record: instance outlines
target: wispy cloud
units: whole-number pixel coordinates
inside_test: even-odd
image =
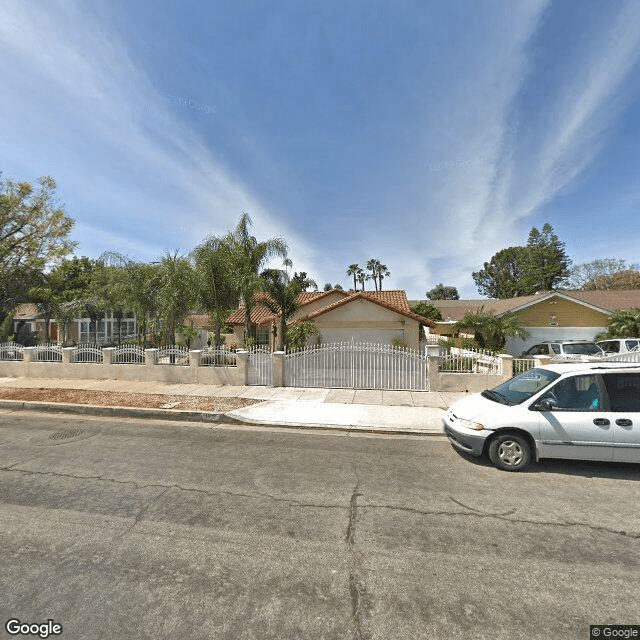
[[[519,135],[530,123],[519,121],[520,114],[514,112],[516,99],[526,82],[532,63],[527,56],[528,45],[543,22],[548,2],[521,3],[510,36],[485,59],[481,51],[477,54],[486,66],[477,77],[463,76],[466,100],[460,94],[445,114],[436,115],[444,127],[457,133],[451,144],[452,151],[429,165],[436,168],[427,179],[431,183],[427,200],[431,206],[424,218],[426,277],[437,271],[439,279],[450,278],[452,283],[468,281],[470,272],[476,270],[500,248],[523,242],[521,223],[571,184],[606,146],[606,132],[625,104],[617,99],[640,54],[640,4],[628,2],[610,27],[601,27],[598,44],[576,55],[567,69],[568,75],[537,108],[544,110],[544,128],[531,138]]]
[[[12,166],[56,174],[71,217],[82,219],[77,229],[84,235],[80,252],[98,253],[102,250],[138,249],[135,256],[145,260],[158,255],[164,248],[188,250],[210,233],[222,233],[231,228],[244,210],[251,214],[258,235],[285,235],[302,260],[314,261],[314,251],[271,216],[238,177],[225,170],[167,97],[159,92],[129,57],[125,43],[79,3],[71,0],[43,4],[11,0],[2,8],[6,18],[0,24],[0,48],[2,52],[4,96],[0,110],[0,131],[7,145],[30,157],[8,163]],[[214,107],[192,100],[194,105],[212,115]],[[100,246],[106,239],[117,246]]]

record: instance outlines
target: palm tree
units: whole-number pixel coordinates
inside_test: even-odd
[[[385,264],[378,264],[377,271],[377,273],[379,281],[379,291],[382,291],[382,281],[384,277],[388,277],[390,276],[390,272]]]
[[[196,283],[194,269],[186,257],[178,256],[177,251],[172,255],[167,252],[162,258],[159,264],[158,306],[161,318],[164,322],[164,332],[166,344],[173,344],[176,328],[190,311],[196,299]]]
[[[640,337],[640,309],[636,308],[632,309],[622,310],[617,311],[611,315],[607,335],[607,337]]]
[[[378,265],[380,265],[380,261],[373,258],[367,261],[366,268],[372,273],[366,278],[374,281],[374,286],[376,291],[378,291],[378,282],[377,278],[378,272]]]
[[[350,264],[346,272],[346,276],[353,276],[354,286],[354,291],[357,291],[357,278],[358,274],[361,270],[358,264],[354,264]]]
[[[459,321],[455,323],[453,327],[455,331],[466,328],[470,328],[475,330],[476,340],[480,346],[496,351],[501,349],[505,346],[507,337],[516,336],[524,338],[526,333],[517,314],[512,313],[508,313],[498,316],[484,312],[482,306],[477,312],[473,313],[469,312]]]
[[[225,237],[224,242],[229,246],[234,285],[242,295],[245,311],[245,340],[252,336],[252,327],[250,317],[251,311],[254,305],[254,294],[262,288],[263,282],[259,275],[270,259],[276,257],[287,258],[287,246],[284,240],[280,238],[273,238],[260,242],[250,234],[251,218],[247,213],[243,213],[234,231]]]
[[[233,285],[233,275],[231,269],[231,254],[228,247],[223,238],[210,236],[192,252],[198,281],[198,293],[200,302],[211,318],[214,330],[214,341],[216,349],[221,343],[221,328],[226,319],[238,303],[239,295],[237,288]]]
[[[280,325],[278,333],[278,344],[277,349],[280,351],[284,350],[287,320],[295,313],[299,307],[296,301],[299,294],[302,290],[299,280],[289,278],[286,271],[275,269],[266,269],[261,274],[265,284],[264,289],[271,297],[266,299],[262,302],[269,308],[272,313],[280,315]]]
[[[364,284],[367,278],[367,277],[364,272],[361,268],[359,268],[356,274],[356,278],[359,283],[361,283],[361,290],[364,291],[365,289],[365,284]],[[357,291],[357,288],[354,290]]]

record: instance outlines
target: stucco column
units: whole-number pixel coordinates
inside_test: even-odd
[[[200,368],[200,357],[203,350],[189,350],[189,364],[191,368]]]
[[[102,360],[103,365],[113,365],[113,355],[115,351],[115,347],[107,347],[102,349],[103,361]]]
[[[26,363],[31,363],[35,361],[34,356],[36,351],[36,347],[24,347],[23,352],[23,362]]]
[[[502,381],[507,381],[513,377],[513,356],[508,354],[499,354],[498,357],[500,360],[502,376]]]
[[[248,385],[248,366],[249,352],[246,350],[239,350],[236,352],[237,372],[237,384],[244,386]]]
[[[75,347],[63,347],[62,350],[62,363],[63,365],[67,364],[71,364],[71,354],[75,351]]]
[[[439,382],[440,380],[439,375],[440,349],[440,345],[425,345],[425,352],[427,363],[427,374],[429,387],[429,391],[438,391],[440,386]]]
[[[537,355],[539,356],[534,356],[534,362],[536,367],[549,364],[551,363],[551,358],[548,356],[543,356]]]
[[[157,364],[157,354],[158,350],[154,348],[149,349],[145,349],[145,366],[153,366]]]
[[[281,387],[285,386],[285,352],[283,351],[272,352],[272,387]]]

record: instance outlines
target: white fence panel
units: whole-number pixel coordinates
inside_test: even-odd
[[[248,364],[248,369],[247,376],[249,385],[272,385],[273,381],[273,374],[272,353],[268,348],[256,346],[249,349]]]
[[[135,345],[122,345],[115,348],[112,358],[112,364],[144,364],[145,360],[145,352],[143,348]]]
[[[82,343],[78,344],[71,356],[71,362],[78,363],[103,363],[103,357],[102,348],[96,344],[86,344]]]
[[[6,343],[0,343],[0,359],[5,360],[23,360],[23,354],[24,346],[20,344],[13,342],[8,342]]]
[[[414,351],[377,343],[352,342],[328,343],[287,353],[285,360],[285,386],[341,388],[403,390],[428,390],[427,359]]]

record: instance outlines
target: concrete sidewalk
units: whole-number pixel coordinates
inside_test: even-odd
[[[243,424],[334,429],[356,431],[439,435],[443,433],[442,418],[445,409],[457,399],[468,394],[461,393],[307,388],[247,386],[222,386],[110,380],[80,380],[40,378],[0,378],[0,388],[39,388],[78,389],[96,391],[126,391],[132,393],[220,397],[235,397],[259,400],[259,403],[218,416],[204,412],[198,417],[216,422],[230,422]],[[158,410],[121,408],[116,414],[137,417],[162,417],[187,420],[193,412],[169,409]],[[28,403],[30,409],[39,403]],[[7,407],[7,403],[16,401],[4,401],[2,406]]]

